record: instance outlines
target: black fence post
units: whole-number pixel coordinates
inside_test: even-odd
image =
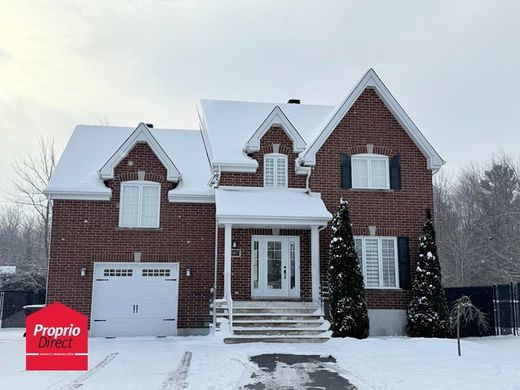
[[[492,285],[493,291],[493,297],[495,324],[495,335],[501,335],[500,311],[499,299],[498,294],[498,290],[497,285]]]
[[[512,334],[516,336],[517,335],[516,320],[516,315],[515,298],[515,294],[513,282],[510,282],[510,289],[511,303],[511,307],[512,327]]]

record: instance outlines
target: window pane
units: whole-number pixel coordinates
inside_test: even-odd
[[[122,185],[121,188],[122,193],[121,200],[121,226],[132,227],[136,227],[138,224],[138,215],[139,193],[139,186],[127,185]]]
[[[253,268],[252,272],[253,288],[258,290],[259,286],[259,241],[253,241]]]
[[[282,245],[280,241],[268,241],[267,244],[267,273],[267,289],[281,289],[282,285]]]
[[[277,157],[276,160],[276,186],[281,187],[287,187],[287,183],[286,160],[287,162],[286,157]]]
[[[367,238],[365,241],[365,248],[366,252],[364,256],[366,271],[366,287],[379,287],[379,252],[378,239],[373,239]]]
[[[386,159],[376,158],[378,159],[371,159],[371,177],[372,181],[371,186],[373,188],[387,188],[388,179],[389,172],[387,168]]]
[[[264,186],[266,187],[270,187],[274,186],[274,165],[275,161],[274,157],[265,157],[264,162]]]
[[[155,186],[151,186],[143,186],[142,195],[142,204],[141,208],[142,212],[141,221],[141,225],[144,227],[154,227],[158,226],[159,210],[159,187],[154,185]]]
[[[294,241],[290,241],[290,288],[293,289],[295,288],[295,280],[296,282],[295,275],[296,253],[296,244]]]
[[[382,255],[383,277],[383,287],[396,287],[396,281],[395,258],[395,241],[392,239],[381,239],[382,251]]]
[[[352,158],[352,188],[368,188],[369,184],[368,175],[368,159]]]

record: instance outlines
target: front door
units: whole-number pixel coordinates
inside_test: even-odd
[[[252,265],[251,272],[252,278],[251,282],[252,292],[252,297],[260,298],[265,297],[288,298],[299,298],[300,294],[300,284],[299,237],[295,236],[252,236]]]

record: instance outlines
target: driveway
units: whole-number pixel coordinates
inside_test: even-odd
[[[339,374],[335,359],[331,356],[282,354],[264,354],[250,357],[251,383],[243,387],[244,389],[251,390],[261,390],[274,389],[293,390],[305,389],[356,390],[356,388],[346,379]]]

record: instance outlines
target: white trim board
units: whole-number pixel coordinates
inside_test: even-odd
[[[306,165],[315,166],[317,153],[334,130],[366,88],[373,88],[383,102],[427,159],[427,163],[428,169],[435,170],[440,169],[445,162],[427,140],[381,80],[373,69],[369,69],[358,84],[339,106],[332,112],[330,116],[325,122],[325,127],[319,135],[305,151],[300,156],[298,160],[300,165]]]
[[[293,152],[300,152],[305,150],[306,144],[304,140],[297,130],[279,106],[276,106],[266,118],[252,136],[245,144],[243,149],[245,153],[256,152],[260,150],[260,143],[261,139],[265,134],[268,131],[274,126],[280,126],[291,140],[293,143]]]
[[[175,165],[144,123],[140,123],[137,127],[110,158],[100,169],[98,172],[100,176],[103,180],[110,180],[114,179],[114,169],[128,154],[137,143],[147,143],[161,162],[167,168],[167,180],[173,182],[179,182],[181,179],[181,174]]]

